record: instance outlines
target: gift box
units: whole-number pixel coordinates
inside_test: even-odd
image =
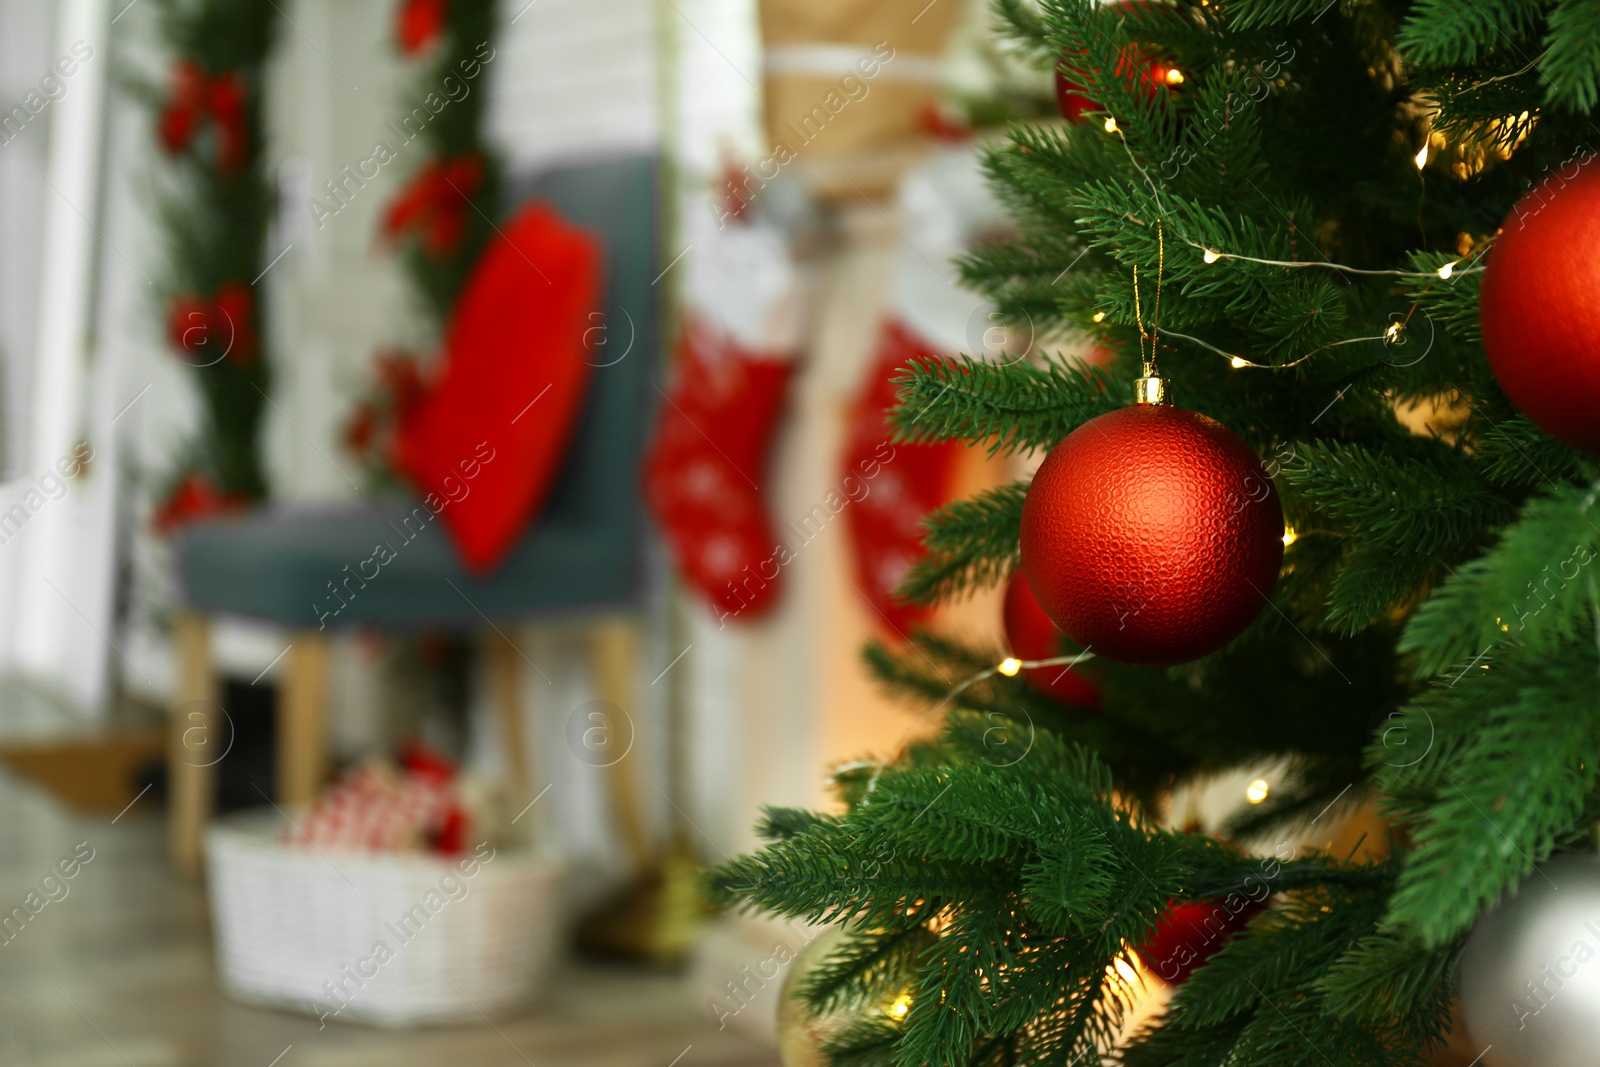
[[[922,123],[939,98],[940,62],[960,8],[958,0],[836,0],[823,4],[799,0],[761,0],[760,19],[764,53],[764,118],[771,156],[754,169],[766,181],[780,168],[798,162],[805,171],[835,172],[837,178],[814,183],[818,196],[857,195],[850,182],[868,194],[886,191],[905,164],[926,148],[931,138]]]

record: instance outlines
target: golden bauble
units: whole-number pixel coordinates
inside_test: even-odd
[[[789,966],[780,991],[777,1015],[777,1028],[780,1058],[785,1067],[829,1067],[831,1061],[822,1048],[859,1017],[860,1012],[844,1008],[812,1016],[797,991],[814,968],[845,941],[841,927],[830,927],[820,932],[796,954]]]

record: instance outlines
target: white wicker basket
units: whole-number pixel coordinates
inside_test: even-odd
[[[283,820],[252,817],[216,824],[207,835],[208,868],[219,972],[223,987],[238,1000],[342,1020],[396,1027],[455,1022],[507,1014],[526,1007],[541,991],[557,946],[561,912],[559,864],[535,853],[487,850],[454,859],[432,855],[334,851],[292,847],[280,841]]]

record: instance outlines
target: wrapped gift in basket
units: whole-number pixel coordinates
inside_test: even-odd
[[[511,826],[490,792],[466,785],[442,759],[413,748],[398,766],[360,765],[305,812],[255,814],[217,824],[208,835],[209,882],[220,980],[229,994],[241,1001],[309,1013],[324,1021],[351,1021],[393,1027],[472,1021],[515,1013],[537,999],[560,943],[560,868],[554,858],[511,841]]]

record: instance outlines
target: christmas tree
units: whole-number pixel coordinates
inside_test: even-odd
[[[1282,547],[1238,542],[1232,514],[1197,523],[1216,582],[1125,538],[1046,514],[1072,495],[1023,481],[935,512],[904,596],[931,604],[1024,572],[1040,603],[1085,652],[1048,665],[1091,675],[1102,696],[1095,711],[1051,700],[1003,649],[974,649],[926,632],[908,648],[872,647],[867,658],[884,682],[942,717],[942,727],[898,753],[834,770],[840,811],[768,810],[759,829],[769,845],[712,872],[711,891],[725,903],[844,927],[846,938],[809,972],[801,990],[813,1009],[853,1012],[827,1049],[838,1064],[1424,1064],[1449,1033],[1463,947],[1482,918],[1554,853],[1589,851],[1600,806],[1600,596],[1589,562],[1600,548],[1596,523],[1597,283],[1592,111],[1600,97],[1600,5],[1591,0],[1075,0],[1000,0],[1009,35],[1060,76],[1065,124],[1022,124],[987,155],[1020,237],[970,254],[963,275],[1039,341],[1028,359],[930,361],[906,367],[896,422],[903,441],[959,439],[995,453],[1072,452],[1036,477],[1067,481],[1092,446],[1113,471],[1167,462],[1163,438],[1094,438],[1139,392],[1212,434],[1242,439],[1259,463],[1231,511],[1284,523]],[[1198,904],[1241,930],[1196,967],[1152,1025],[1107,1051],[1138,990],[1118,965],[1180,907]],[[1200,654],[1096,650],[1071,599],[1130,590],[1103,640],[1140,628],[1177,596],[1202,615],[1249,575],[1229,553],[1269,567],[1248,621],[1207,623]],[[1228,827],[1232,842],[1164,827],[1159,807],[1175,786],[1278,757],[1293,773]],[[1391,825],[1382,860],[1274,850],[1310,822],[1370,801]],[[1092,337],[1104,367],[1060,358],[1057,341],[1074,332]],[[1106,574],[1061,574],[1076,539],[1090,541]],[[1087,489],[1112,501],[1149,492],[1133,476]],[[1170,504],[1190,517],[1217,504],[1213,484]]]

